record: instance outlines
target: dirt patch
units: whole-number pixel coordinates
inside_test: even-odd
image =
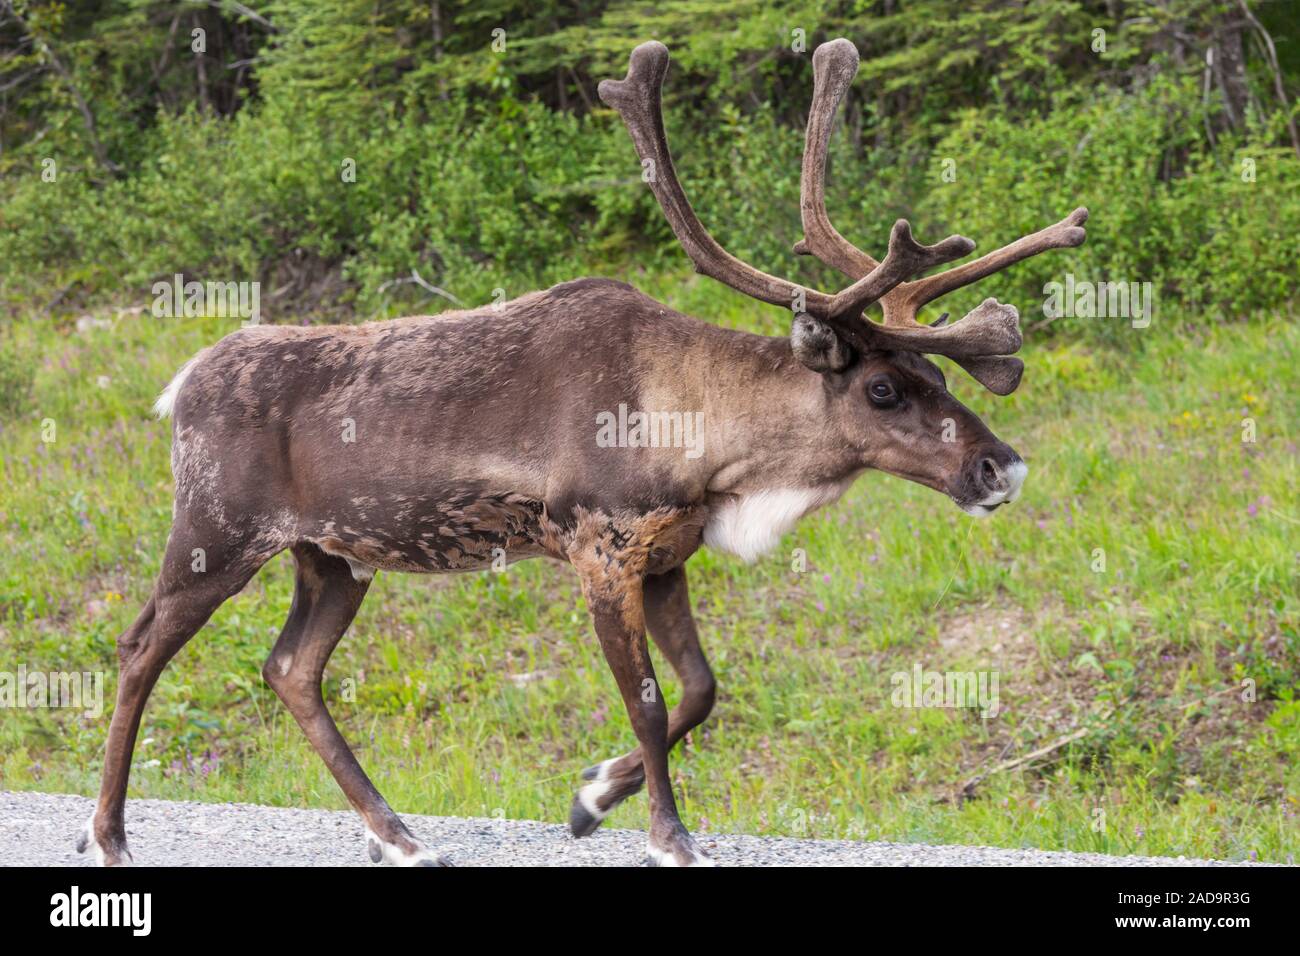
[[[946,659],[955,661],[968,658],[985,666],[993,667],[1008,673],[1024,673],[1036,667],[1039,656],[1038,647],[1034,634],[1035,619],[1023,609],[1012,606],[985,606],[974,608],[964,608],[940,621],[938,642]]]

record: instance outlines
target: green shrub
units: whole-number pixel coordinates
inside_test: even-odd
[[[1058,97],[1053,109],[1043,117],[1016,115],[996,109],[967,112],[935,148],[930,164],[936,173],[945,158],[955,159],[957,179],[929,190],[922,205],[929,236],[958,231],[977,240],[983,252],[1055,221],[1080,204],[1091,208],[1087,243],[1077,249],[1053,251],[988,279],[964,296],[968,309],[988,294],[1019,303],[1028,322],[1043,320],[1044,284],[1072,272],[1078,280],[1152,282],[1156,300],[1154,321],[1176,318],[1181,311],[1215,309],[1234,317],[1280,305],[1295,294],[1294,236],[1300,233],[1300,166],[1293,153],[1252,142],[1225,143],[1218,152],[1196,151],[1195,138],[1206,119],[1194,83],[1158,79],[1136,95],[1103,92],[1085,100],[1076,93]],[[1130,328],[1128,321],[1066,317],[1056,320],[1057,328],[1086,336],[1118,338]],[[1243,181],[1246,158],[1255,160],[1255,181]],[[1182,170],[1168,169],[1169,156],[1186,156]]]
[[[71,166],[48,184],[37,171],[4,180],[6,229],[0,231],[6,301],[13,305],[69,288],[83,301],[145,302],[152,282],[178,271],[209,278],[262,280],[271,318],[295,312],[293,296],[267,301],[302,262],[343,280],[340,305],[362,313],[446,307],[410,281],[412,270],[471,306],[584,274],[684,264],[683,255],[644,182],[625,129],[607,109],[579,117],[507,93],[492,99],[449,98],[426,110],[395,101],[368,109],[299,107],[286,92],[224,120],[192,110],[157,116],[148,153],[122,178],[94,185],[85,166]],[[1236,317],[1279,306],[1295,293],[1294,238],[1300,231],[1300,165],[1290,150],[1264,145],[1277,139],[1272,127],[1242,139],[1220,136],[1213,150],[1201,143],[1207,112],[1196,83],[1159,76],[1134,93],[1071,86],[1052,95],[1050,108],[1038,114],[999,101],[955,114],[934,147],[920,153],[917,139],[854,144],[842,130],[832,141],[828,205],[843,234],[879,257],[894,218],[908,216],[924,242],[956,231],[974,238],[983,252],[1055,221],[1081,203],[1093,210],[1086,246],[1042,255],[935,304],[959,315],[989,295],[1018,304],[1028,327],[1043,323],[1044,284],[1072,273],[1077,280],[1151,282],[1157,322],[1175,319],[1185,310]],[[812,260],[796,258],[802,130],[761,109],[747,115],[725,101],[702,123],[692,104],[668,102],[667,119],[680,176],[702,220],[729,250],[759,267],[822,288],[839,288],[847,280]],[[1062,318],[1050,325],[1075,337],[1133,342],[1128,321]],[[344,163],[355,164],[355,181],[344,181]],[[950,160],[955,182],[941,175]]]

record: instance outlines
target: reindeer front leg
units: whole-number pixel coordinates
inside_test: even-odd
[[[696,626],[692,616],[685,567],[680,566],[661,573],[648,575],[643,580],[643,601],[646,624],[657,647],[676,672],[682,687],[682,696],[668,717],[667,745],[669,752],[689,732],[709,716],[715,700],[716,682],[700,645]],[[625,755],[603,761],[582,771],[587,782],[574,797],[570,813],[570,830],[575,837],[589,836],[617,805],[641,790],[645,782],[641,750],[637,748]]]
[[[665,703],[649,657],[643,610],[644,576],[622,556],[597,547],[576,561],[595,630],[619,688],[636,736],[646,777],[651,817],[647,852],[651,865],[672,866],[714,865],[683,826],[677,812],[668,767],[668,718]]]

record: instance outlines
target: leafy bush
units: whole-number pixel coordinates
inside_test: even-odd
[[[967,295],[968,308],[988,294],[1020,303],[1029,323],[1044,316],[1024,306],[1044,303],[1044,285],[1072,272],[1078,280],[1151,282],[1156,296],[1155,321],[1176,316],[1181,309],[1216,309],[1234,317],[1280,305],[1296,293],[1293,238],[1300,229],[1300,166],[1292,153],[1248,140],[1189,155],[1183,172],[1167,176],[1162,163],[1172,152],[1187,155],[1205,118],[1194,83],[1160,79],[1135,95],[1105,92],[1091,99],[1062,95],[1050,112],[1042,117],[1015,115],[996,109],[968,112],[938,144],[930,162],[935,171],[947,157],[956,159],[957,180],[928,190],[922,206],[934,236],[953,230],[974,237],[984,251],[1057,220],[1079,204],[1092,210],[1085,246],[1036,258],[989,279]],[[1127,321],[1059,318],[1061,327],[1077,333],[1117,338],[1130,327]],[[1253,160],[1255,181],[1243,181],[1248,159]]]
[[[1212,3],[1184,0],[1151,19],[1139,1],[1101,59],[1066,41],[1100,14],[1085,1],[1018,7],[980,0],[960,19],[942,18],[939,0],[920,0],[883,17],[838,4],[673,8],[653,16],[623,3],[596,2],[545,17],[499,3],[490,11],[443,4],[441,41],[427,33],[428,7],[406,0],[379,7],[359,0],[281,0],[273,36],[211,9],[201,12],[214,41],[252,54],[255,87],[224,76],[196,86],[192,68],[177,72],[165,32],[173,14],[164,3],[89,0],[85,9],[37,8],[0,28],[62,48],[73,86],[95,97],[100,144],[67,101],[70,89],[21,88],[19,107],[0,117],[7,148],[0,156],[0,288],[10,315],[61,292],[66,305],[145,300],[151,282],[175,273],[264,282],[271,319],[315,307],[309,285],[324,285],[330,312],[431,307],[411,271],[470,305],[585,273],[684,263],[616,116],[594,98],[595,79],[621,71],[629,44],[647,31],[674,38],[665,113],[681,177],[701,217],[729,250],[763,268],[830,289],[845,280],[814,261],[794,259],[789,247],[800,236],[798,179],[810,72],[807,53],[790,50],[788,24],[808,22],[855,37],[865,60],[832,146],[829,211],[843,233],[879,257],[894,218],[907,215],[927,242],[960,231],[988,250],[1087,204],[1094,212],[1086,246],[1033,259],[943,303],[958,315],[989,294],[1020,304],[1029,325],[1042,321],[1043,285],[1071,273],[1081,280],[1152,282],[1159,321],[1187,309],[1236,316],[1276,306],[1295,294],[1292,248],[1300,226],[1300,171],[1270,76],[1255,70],[1249,115],[1228,124],[1220,91],[1210,97],[1167,51],[1239,28]],[[1050,325],[1075,337],[1120,339],[1128,323],[1066,318]],[[131,39],[140,35],[169,84],[152,98]],[[508,53],[496,54],[485,45],[498,18],[510,22]],[[45,157],[58,163],[53,183],[41,177]],[[1295,68],[1282,45],[1284,85]]]

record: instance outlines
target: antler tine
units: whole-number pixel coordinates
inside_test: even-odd
[[[795,254],[812,255],[855,280],[867,275],[880,266],[877,260],[845,239],[831,224],[825,205],[825,172],[830,139],[838,109],[858,71],[859,59],[856,47],[847,39],[839,38],[820,45],[813,54],[814,93],[809,115],[801,175],[801,215],[805,236],[794,247]],[[1010,356],[950,356],[978,381],[997,394],[1008,394],[1018,386],[1023,370],[1023,362]],[[905,313],[900,297],[910,284],[902,282],[880,298],[886,316],[898,316]],[[882,344],[892,337],[875,334],[874,339]]]
[[[954,235],[933,246],[923,246],[913,239],[907,220],[898,220],[891,235],[889,255],[880,263],[839,234],[830,221],[825,205],[825,170],[830,138],[838,109],[858,69],[859,56],[852,42],[842,37],[820,45],[813,54],[814,94],[809,114],[801,173],[801,215],[805,237],[793,247],[796,254],[812,254],[858,282],[839,297],[838,305],[848,316],[879,298],[887,301],[910,275],[965,256],[975,247],[971,240]],[[885,270],[872,284],[866,282],[876,270]],[[863,294],[882,287],[886,289],[873,297]]]
[[[636,47],[630,57],[628,75],[622,80],[604,80],[597,87],[602,100],[621,114],[642,163],[650,162],[648,182],[681,245],[695,265],[696,270],[758,300],[789,307],[802,297],[807,313],[830,322],[859,345],[869,343],[873,329],[855,321],[860,312],[910,276],[967,254],[974,244],[955,235],[932,247],[916,243],[905,220],[895,224],[886,259],[843,291],[832,296],[762,272],[730,255],[705,229],[691,207],[677,177],[668,147],[662,115],[661,90],[669,61],[668,48],[654,40]]]
[[[1063,220],[987,254],[973,261],[936,274],[907,283],[896,290],[890,302],[883,305],[886,325],[905,324],[912,320],[921,306],[947,293],[976,281],[1049,249],[1077,247],[1086,240],[1086,230],[1082,227],[1090,215],[1086,207],[1078,207]]]
[[[1021,239],[971,262],[940,273],[900,285],[882,303],[884,322],[882,337],[905,336],[917,343],[914,347],[951,358],[988,389],[999,395],[1011,394],[1018,386],[1025,368],[1022,361],[1008,354],[990,354],[972,345],[1013,331],[1015,345],[999,351],[1009,354],[1018,350],[1021,340],[1016,309],[990,298],[955,324],[941,328],[925,326],[917,321],[917,313],[924,304],[938,297],[1048,249],[1078,246],[1087,238],[1083,226],[1089,211],[1081,206],[1060,222]],[[947,332],[954,338],[953,346],[945,347],[934,341],[934,337]],[[986,326],[990,321],[1000,328],[991,332]]]
[[[856,65],[856,53],[847,41],[834,41],[821,59],[825,92],[815,96],[807,153],[803,162],[805,239],[798,251],[814,251],[856,281],[833,296],[763,272],[731,256],[700,223],[681,187],[669,152],[662,115],[661,90],[670,58],[665,45],[651,40],[633,50],[625,79],[602,81],[597,90],[602,100],[621,114],[641,161],[650,165],[648,183],[676,236],[698,271],[760,301],[791,308],[802,297],[807,313],[829,323],[851,343],[864,348],[893,348],[948,355],[996,393],[1005,394],[1017,385],[1023,365],[1007,356],[1021,345],[1017,310],[989,299],[956,325],[932,329],[915,322],[915,308],[937,296],[1054,245],[1078,245],[1083,209],[1061,225],[1076,231],[1048,229],[947,273],[907,283],[911,276],[968,254],[975,244],[962,236],[952,236],[931,247],[916,242],[905,219],[894,223],[886,258],[878,263],[833,231],[824,208],[824,164],[831,122]],[[887,325],[866,321],[860,313],[874,302],[882,300]]]
[[[662,118],[661,89],[669,61],[668,49],[661,43],[651,40],[638,46],[631,52],[627,76],[622,80],[604,80],[597,86],[600,98],[621,115],[643,164],[649,161],[648,182],[673,231],[697,270],[759,300],[790,308],[802,290],[810,312],[828,312],[833,298],[815,290],[804,290],[794,284],[751,267],[727,253],[700,223],[681,187],[669,152]]]
[[[893,291],[903,284],[907,276],[914,275],[929,268],[964,257],[974,249],[975,243],[966,237],[953,235],[931,246],[920,244],[913,238],[909,221],[899,218],[892,227],[885,259],[864,278],[836,297],[836,301],[843,311],[837,314],[857,314],[873,302],[884,298],[885,293],[874,297],[859,295],[854,299],[849,296],[856,289],[867,286],[872,277],[879,274],[888,285],[887,291]],[[840,237],[840,242],[847,246],[847,241]],[[880,279],[875,284],[883,284]]]
[[[1023,362],[1009,355],[986,351],[985,343],[1013,331],[1015,346],[997,350],[1003,353],[1017,352],[1021,341],[1016,310],[989,298],[958,322],[941,328],[924,326],[915,319],[919,310],[927,302],[1048,249],[1079,246],[1087,236],[1082,224],[1088,219],[1088,209],[1080,206],[1062,221],[961,266],[898,286],[882,302],[884,317],[881,339],[902,336],[914,342],[913,348],[950,357],[983,385],[998,395],[1007,395],[1018,387],[1024,368]],[[936,338],[945,334],[952,339],[951,344],[938,342]],[[1001,310],[1008,310],[1012,318],[1009,323]]]
[[[801,216],[805,236],[792,248],[797,255],[812,255],[853,279],[867,275],[879,265],[877,260],[845,239],[830,222],[825,205],[825,174],[829,143],[838,110],[858,70],[859,56],[854,43],[844,38],[839,38],[819,45],[813,54],[814,92],[808,118],[801,174]]]
[[[920,308],[931,300],[1048,249],[1079,245],[1084,241],[1087,210],[1081,207],[1063,221],[967,264],[927,277],[897,284],[880,297],[885,328],[871,337],[881,344],[908,342],[925,351],[948,355],[964,367],[973,377],[998,394],[1007,394],[1018,386],[1024,363],[1007,355],[992,355],[982,351],[996,341],[1012,344],[1004,312],[994,310],[990,299],[954,326],[941,330],[920,325],[916,317]],[[831,224],[825,206],[825,166],[835,115],[858,69],[858,54],[852,42],[840,37],[819,46],[813,55],[814,97],[809,116],[801,180],[801,210],[805,236],[793,249],[798,254],[812,254],[855,280],[881,267],[874,258],[845,239]],[[993,329],[975,327],[992,321]],[[1019,331],[1013,337],[1018,348]]]

